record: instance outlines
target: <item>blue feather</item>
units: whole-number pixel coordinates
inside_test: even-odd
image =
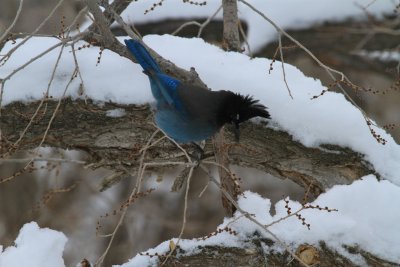
[[[182,104],[179,98],[178,99],[177,88],[180,85],[180,81],[169,76],[164,74],[156,74],[157,79],[159,84],[158,88],[161,88],[161,94],[162,92],[164,98],[169,105],[172,105],[179,110],[183,111],[182,106]]]
[[[162,73],[158,65],[150,54],[140,41],[131,39],[129,40],[124,40],[126,45],[129,50],[134,56],[138,62],[143,68],[145,73],[149,76],[152,93],[156,100],[162,104],[166,103],[173,106],[179,110],[183,111],[182,102],[178,99],[176,91],[177,87],[180,83],[180,81]]]
[[[183,116],[181,112],[176,112],[176,110],[169,108],[162,108],[156,113],[155,120],[157,125],[170,137],[179,143],[185,143],[201,141],[213,135],[218,129],[218,127],[210,126],[208,122],[204,121],[200,118],[194,118],[187,116]]]
[[[147,72],[152,71],[157,73],[161,73],[161,71],[157,63],[156,62],[147,50],[140,42],[136,40],[131,39],[129,40],[124,40],[125,43],[130,52],[134,55],[139,64],[141,65],[145,72]]]

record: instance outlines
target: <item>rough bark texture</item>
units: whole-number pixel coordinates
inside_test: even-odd
[[[237,0],[222,0],[223,12],[223,45],[226,50],[231,51],[240,51],[240,43],[238,23],[239,23],[238,15]],[[230,161],[229,157],[228,152],[225,145],[225,140],[222,133],[218,133],[216,136],[214,144],[215,144],[216,161],[220,164],[229,170],[229,165]],[[219,174],[222,188],[223,187],[236,201],[237,193],[239,193],[235,191],[235,185],[229,174],[220,167],[219,170]],[[228,217],[232,216],[235,210],[235,208],[229,200],[222,194],[222,202],[225,212]]]
[[[237,11],[238,11],[237,6],[237,0],[222,0],[223,8],[223,21],[224,25],[223,36],[223,42],[225,50],[234,51],[240,51],[240,43],[238,23],[239,21]]]
[[[117,105],[110,103],[100,106],[87,101],[64,99],[43,145],[67,149],[76,149],[86,151],[89,156],[87,160],[93,168],[101,166],[116,171],[123,176],[136,171],[140,154],[140,150],[150,136],[156,129],[152,122],[152,114],[148,106],[124,105]],[[261,124],[248,123],[243,124],[240,143],[235,142],[228,126],[224,135],[231,164],[255,168],[272,174],[277,177],[284,179],[289,178],[304,187],[311,185],[313,193],[318,194],[336,184],[348,184],[362,176],[374,172],[371,166],[363,160],[363,156],[348,149],[331,145],[324,146],[320,148],[309,148],[293,140],[289,134],[268,128]],[[12,145],[18,138],[38,106],[38,102],[33,102],[29,104],[13,103],[3,108],[0,120],[2,135],[1,151],[2,155],[8,151],[33,149],[38,145],[43,135],[57,103],[49,99],[43,106],[34,122],[17,148]],[[148,150],[146,160],[150,161],[173,161],[180,160],[185,161],[185,156],[172,144],[167,139]],[[125,116],[117,118],[107,116],[106,111],[117,108],[124,108],[126,112]],[[208,141],[205,148],[205,154],[213,156],[213,145]]]
[[[256,239],[246,248],[234,248],[213,246],[201,248],[199,252],[193,255],[188,256],[184,255],[170,258],[165,266],[184,267],[182,266],[200,267],[204,266],[213,267],[229,267],[233,266],[240,267],[279,267],[284,266],[293,267],[302,266],[295,260],[293,260],[287,252],[278,252],[272,247],[273,243],[271,240],[264,240]],[[323,267],[349,267],[358,266],[383,267],[389,267],[400,266],[399,264],[380,259],[356,247],[345,247],[348,253],[361,259],[356,263],[351,261],[347,258],[338,253],[321,242],[318,247],[319,248],[305,244],[301,245],[297,248],[296,253],[304,262],[314,267],[318,266]]]
[[[215,136],[214,141],[214,145],[215,161],[229,170],[230,161],[228,152],[230,147],[225,144],[225,140],[223,135],[225,130],[221,128],[221,131]],[[224,168],[220,167],[218,169],[221,185],[236,201],[239,193],[236,189],[239,189],[235,185],[235,180],[234,182],[229,174]],[[236,209],[232,203],[221,193],[222,204],[225,212],[225,216],[232,217]]]

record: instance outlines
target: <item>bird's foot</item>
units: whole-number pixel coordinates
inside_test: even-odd
[[[192,159],[196,165],[197,166],[199,165],[202,159],[204,159],[204,151],[202,147],[198,144],[194,142],[192,142],[193,148],[194,146],[194,152],[193,150],[190,154],[189,152],[188,154]]]

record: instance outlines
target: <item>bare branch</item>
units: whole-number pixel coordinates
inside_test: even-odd
[[[8,59],[11,55],[13,53],[21,46],[25,43],[41,29],[46,23],[54,14],[55,12],[61,5],[64,1],[65,0],[60,0],[49,14],[42,22],[32,33],[32,34],[28,36],[14,47],[5,55],[0,59],[0,64],[3,63],[4,65],[4,61]],[[0,103],[1,105],[1,101]]]
[[[174,247],[174,249],[171,249],[171,250],[167,256],[164,261],[161,265],[162,267],[168,260],[168,259],[173,253],[181,240],[182,237],[186,226],[187,215],[188,197],[189,193],[190,183],[193,173],[194,167],[195,166],[191,167],[188,175],[184,200],[184,206],[183,215],[182,224],[179,236],[178,235],[178,239]]]
[[[282,70],[283,74],[283,78],[287,89],[290,97],[293,99],[293,97],[291,93],[291,91],[288,85],[286,78],[286,74],[284,65],[285,65],[283,56],[282,41],[282,37],[280,33],[279,36],[279,47],[281,62]]]
[[[87,163],[86,161],[77,160],[73,159],[55,158],[47,158],[36,157],[32,158],[13,158],[3,159],[5,158],[0,159],[0,164],[11,163],[23,163],[31,161],[36,162],[50,162],[69,163],[79,164],[83,165]]]
[[[253,54],[251,50],[250,43],[249,45],[248,40],[242,25],[241,21],[237,22],[239,23],[239,30],[242,37],[247,47],[248,51],[248,55],[251,57],[253,57]]]
[[[172,31],[171,35],[175,35],[177,34],[183,29],[188,26],[194,25],[200,27],[201,27],[202,24],[198,23],[200,22],[194,21],[189,21],[184,23],[173,32]]]
[[[223,12],[223,22],[224,26],[223,29],[223,46],[225,50],[232,51],[241,51],[239,34],[238,23],[239,20],[238,15],[237,0],[222,0]]]
[[[240,212],[242,214],[248,219],[254,223],[259,226],[270,235],[273,237],[278,244],[285,248],[288,253],[300,263],[304,266],[308,267],[310,266],[302,261],[294,252],[293,253],[289,247],[272,232],[264,225],[257,220],[246,211],[241,208],[238,204],[233,198],[225,189],[209,172],[204,166],[200,165],[204,172],[208,175],[210,180],[218,187],[226,198],[235,206],[236,210]]]
[[[210,23],[213,18],[215,18],[216,15],[221,11],[222,7],[222,5],[209,17],[208,17],[206,21],[201,24],[198,32],[197,37],[200,37],[204,28]]]
[[[278,33],[283,35],[290,39],[294,43],[308,54],[316,63],[324,69],[331,78],[335,81],[337,80],[334,74],[341,76],[341,81],[345,81],[351,84],[353,84],[347,76],[344,73],[330,67],[322,63],[312,52],[284,30],[275,23],[264,14],[257,9],[246,1],[244,0],[238,0],[258,14],[267,21],[275,28]],[[367,125],[370,120],[366,113],[354,100],[341,85],[339,82],[337,86],[349,101],[360,111],[364,118],[367,123]],[[368,125],[372,133],[373,130],[369,124]]]
[[[198,38],[201,37],[202,32],[204,29],[211,21],[221,10],[222,8],[222,4],[212,15],[207,18],[207,20],[202,23],[200,23],[196,21],[191,21],[183,23],[183,24],[174,31],[171,35],[175,35],[177,34],[183,29],[188,26],[194,25],[199,27],[198,33],[197,36]]]
[[[0,48],[3,41],[4,40],[15,25],[20,15],[22,8],[23,4],[23,0],[19,0],[19,6],[16,14],[12,23],[11,24],[0,37]]]
[[[95,266],[101,266],[110,249],[115,237],[117,232],[122,224],[128,210],[128,207],[125,207],[123,210],[118,222],[113,231],[110,235],[109,234],[110,239],[106,248],[102,255],[98,258],[95,264]],[[140,174],[143,167],[143,163],[144,157],[147,151],[147,149],[158,132],[158,130],[155,130],[148,140],[146,144],[145,148],[142,153],[139,169],[138,175],[139,174]],[[136,185],[131,192],[129,198],[132,198],[132,196],[141,191],[139,189],[141,181],[143,177],[143,172],[141,175],[137,177]]]

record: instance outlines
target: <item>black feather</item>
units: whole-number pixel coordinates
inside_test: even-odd
[[[260,102],[249,95],[246,96],[228,91],[220,91],[224,96],[224,100],[220,107],[219,116],[224,123],[236,123],[238,124],[245,121],[257,116],[266,118],[270,118],[270,115],[265,106],[259,103]]]
[[[248,95],[244,96],[239,94],[236,94],[238,101],[239,110],[238,115],[239,113],[239,118],[238,122],[240,123],[245,121],[254,117],[259,117],[270,118],[270,115],[265,106],[259,103],[259,100],[254,99],[252,96]]]

